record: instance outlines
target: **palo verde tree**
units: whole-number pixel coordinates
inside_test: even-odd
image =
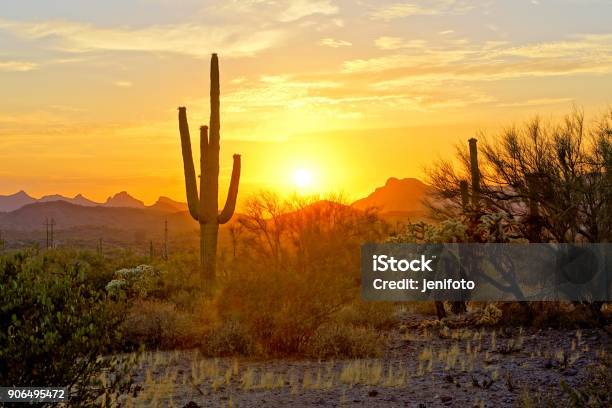
[[[434,204],[430,206],[441,219],[450,218],[466,211],[481,216],[487,213],[501,214],[518,223],[519,235],[531,242],[609,242],[612,238],[612,207],[610,199],[612,195],[612,108],[600,120],[590,125],[586,124],[582,112],[576,111],[566,117],[561,123],[546,125],[536,118],[523,127],[511,127],[495,138],[484,141],[482,151],[482,164],[480,168],[479,207],[466,204],[466,191],[460,187],[470,175],[471,160],[469,152],[462,148],[458,148],[459,169],[450,161],[439,162],[430,172],[429,181],[433,188]]]
[[[200,225],[200,252],[201,278],[203,286],[209,289],[214,282],[216,274],[216,259],[218,232],[219,224],[225,224],[230,220],[234,213],[238,191],[241,165],[241,157],[237,153],[233,157],[233,169],[227,199],[223,209],[219,214],[218,203],[218,188],[220,140],[220,94],[218,56],[214,53],[211,58],[210,81],[210,128],[206,126],[200,126],[200,189],[198,194],[187,116],[185,107],[179,107],[179,127],[184,167],[187,200],[190,214]]]

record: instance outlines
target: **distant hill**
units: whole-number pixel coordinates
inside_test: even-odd
[[[186,203],[176,201],[164,196],[160,196],[156,202],[152,205],[148,207],[148,208],[166,212],[176,212],[187,211],[188,207]]]
[[[381,213],[396,216],[401,216],[404,214],[411,214],[417,216],[423,216],[427,212],[422,202],[427,193],[428,186],[419,180],[414,178],[406,178],[402,179],[394,178],[389,178],[384,186],[378,188],[372,193],[366,197],[356,201],[351,205],[355,208],[363,210],[374,207],[378,209]]]
[[[0,212],[11,212],[19,209],[29,204],[37,203],[44,203],[60,201],[66,202],[77,205],[91,207],[95,206],[114,207],[141,208],[140,209],[148,208],[166,212],[172,212],[187,211],[188,208],[186,203],[176,201],[164,196],[160,196],[158,200],[152,206],[147,206],[140,200],[135,198],[125,191],[120,192],[110,197],[103,203],[96,202],[80,194],[70,197],[57,194],[46,195],[38,199],[31,196],[22,190],[16,193],[9,195],[0,195]]]
[[[22,207],[28,204],[35,203],[36,199],[30,196],[23,190],[11,195],[0,195],[0,212],[8,212],[13,211]]]
[[[113,207],[119,207],[142,208],[146,208],[143,202],[129,195],[126,191],[122,191],[108,198],[104,204],[104,206]]]
[[[113,207],[97,206],[85,206],[73,204],[62,200],[42,202],[33,203],[11,212],[0,214],[0,225],[5,229],[26,231],[31,230],[43,230],[43,224],[47,218],[54,218],[56,230],[61,230],[79,227],[103,227],[127,230],[162,230],[164,221],[169,213],[148,208]],[[175,227],[182,228],[193,228],[193,223],[188,213],[173,215],[171,220]]]
[[[85,197],[81,193],[72,198],[64,196],[57,194],[51,195],[46,195],[35,201],[42,202],[63,201],[78,205],[87,206],[96,206],[102,204],[93,201]]]

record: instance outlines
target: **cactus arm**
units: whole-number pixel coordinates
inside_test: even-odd
[[[226,202],[224,207],[218,217],[218,223],[223,224],[227,223],[233,215],[235,210],[238,192],[241,168],[241,156],[237,154],[233,155],[233,166],[231,179]]]
[[[191,146],[190,136],[185,107],[179,107],[179,129],[181,141],[182,154],[184,167],[185,183],[189,211],[191,215],[195,220],[199,220],[199,203],[194,165]]]

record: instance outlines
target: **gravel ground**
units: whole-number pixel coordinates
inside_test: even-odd
[[[560,380],[571,386],[583,385],[588,379],[588,367],[604,354],[610,352],[610,334],[605,330],[568,330],[477,329],[468,327],[440,328],[434,319],[413,315],[405,315],[399,327],[388,333],[388,347],[384,355],[377,359],[325,361],[289,360],[208,359],[200,357],[196,350],[148,353],[142,359],[136,379],[139,392],[123,402],[129,406],[208,407],[230,406],[237,407],[363,406],[382,407],[503,407],[520,406],[525,393],[532,398],[544,396],[554,401],[561,396]]]

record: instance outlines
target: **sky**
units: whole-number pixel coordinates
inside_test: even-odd
[[[456,145],[479,133],[492,134],[538,115],[547,120],[557,120],[578,105],[591,120],[612,104],[612,1],[596,0],[467,1],[459,0],[401,1],[287,0],[203,1],[190,0],[24,0],[0,2],[0,195],[23,190],[35,196],[57,193],[72,196],[80,193],[99,201],[123,189],[151,204],[160,194],[185,201],[176,107],[186,106],[197,156],[197,127],[208,122],[209,62],[211,52],[219,53],[221,74],[221,152],[220,197],[225,197],[234,152],[242,154],[241,198],[265,189],[344,193],[348,199],[363,197],[390,177],[424,177],[424,169],[439,157],[451,157]]]

